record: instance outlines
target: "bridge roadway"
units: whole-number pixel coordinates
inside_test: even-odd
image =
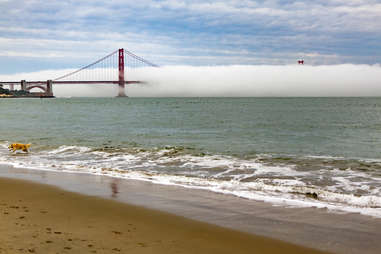
[[[51,80],[52,84],[120,84],[120,81],[57,81]],[[0,85],[21,85],[22,82],[20,81],[5,81],[7,82],[0,81]],[[46,81],[26,81],[27,84],[34,85],[44,85],[48,82]],[[141,81],[124,81],[125,84],[130,84],[141,83],[145,83]]]
[[[43,97],[50,98],[54,97],[52,88],[53,84],[119,84],[119,93],[118,97],[126,97],[124,90],[124,86],[127,84],[134,84],[145,83],[140,81],[127,81],[123,80],[113,81],[96,81],[92,80],[82,81],[58,81],[54,80],[40,81],[28,81],[22,80],[18,82],[14,81],[0,81],[0,85],[9,85],[11,90],[13,90],[15,85],[21,85],[21,90],[25,91],[29,91],[34,88],[40,88],[44,92],[36,93],[32,93],[33,96],[27,96],[30,97]]]

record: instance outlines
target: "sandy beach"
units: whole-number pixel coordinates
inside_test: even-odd
[[[0,178],[1,193],[0,204],[0,253],[323,253],[314,250],[272,239],[231,230],[161,212],[96,197],[92,197],[64,191],[54,187],[20,180]]]
[[[381,249],[380,236],[381,219],[355,214],[332,213],[324,209],[308,208],[288,208],[226,195],[219,195],[212,192],[151,183],[142,181],[112,178],[107,176],[24,169],[2,165],[0,169],[0,248],[0,253],[28,253],[35,251],[39,253],[81,253],[96,251],[100,253],[120,252],[136,253],[173,253],[249,253],[288,253],[316,253],[310,249],[342,254],[378,254]]]

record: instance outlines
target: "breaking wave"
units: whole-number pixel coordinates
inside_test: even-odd
[[[310,207],[325,208],[334,211],[354,212],[381,218],[381,160],[348,159],[342,158],[314,156],[299,157],[258,154],[245,158],[216,154],[209,154],[185,147],[158,147],[149,149],[138,147],[118,147],[106,146],[94,148],[82,146],[36,147],[28,154],[18,152],[13,154],[9,153],[7,149],[8,142],[4,141],[0,143],[0,163],[22,168],[58,171],[74,173],[85,173],[146,181],[158,184],[175,185],[187,188],[201,189],[236,196],[243,198],[264,201],[279,205],[295,207]]]

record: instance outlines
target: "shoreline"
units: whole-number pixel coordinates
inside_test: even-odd
[[[57,98],[54,96],[44,96],[36,95],[32,95],[30,96],[0,96],[0,100],[2,97],[3,99],[14,98],[41,98],[39,99],[48,98]]]
[[[299,245],[336,253],[378,253],[381,249],[381,245],[378,240],[381,236],[381,232],[377,231],[381,226],[381,220],[355,214],[346,214],[328,213],[325,209],[305,208],[294,208],[276,207],[266,203],[253,201],[206,191],[190,190],[174,186],[165,186],[139,181],[118,179],[102,176],[22,169],[18,169],[0,165],[0,178],[16,178],[56,186],[64,190],[113,200],[126,204],[130,204],[161,211],[194,220],[205,222],[246,233],[255,236],[268,237]]]
[[[231,230],[212,225],[157,211],[100,198],[63,191],[55,187],[33,183],[23,180],[0,178],[0,183],[3,195],[0,199],[0,221],[2,221],[0,228],[0,253],[12,253],[16,251],[23,253],[48,253],[55,251],[85,253],[280,253],[325,253],[322,252],[272,239]]]

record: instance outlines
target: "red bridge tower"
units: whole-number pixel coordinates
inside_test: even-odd
[[[124,50],[123,48],[118,50],[119,52],[119,59],[118,63],[119,69],[119,88],[118,97],[126,97],[125,90],[125,84],[124,67]]]

